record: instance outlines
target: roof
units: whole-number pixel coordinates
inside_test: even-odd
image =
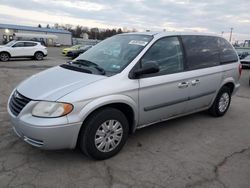
[[[72,33],[66,30],[61,29],[47,28],[41,28],[37,27],[25,26],[18,25],[4,24],[0,24],[0,28],[5,29],[12,29],[19,30],[32,31],[41,32],[56,33],[70,34]]]
[[[29,42],[36,43],[40,44],[40,41],[26,40],[11,40],[14,42]]]
[[[135,34],[146,35],[158,37],[169,36],[184,35],[194,35],[209,36],[216,36],[218,37],[219,35],[211,33],[194,32],[172,32],[166,31],[168,32],[159,31],[161,32],[138,32],[124,33],[120,35]]]
[[[152,36],[157,34],[160,32],[132,32],[128,33],[123,33],[118,35],[131,35],[136,34],[139,35],[137,34],[142,35],[148,35]]]

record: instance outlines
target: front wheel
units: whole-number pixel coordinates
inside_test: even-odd
[[[11,56],[7,53],[5,52],[1,52],[3,53],[0,53],[0,60],[4,62],[9,61],[10,57]]]
[[[215,100],[213,104],[210,108],[209,110],[210,114],[216,117],[219,117],[224,115],[227,111],[230,105],[231,101],[231,93],[230,89],[226,86],[223,86],[217,95]]]
[[[44,56],[45,55],[41,52],[36,52],[34,56],[36,60],[41,61],[39,60],[43,60]]]
[[[92,158],[99,160],[103,160],[111,157],[117,154],[121,150],[124,145],[126,141],[128,136],[129,128],[128,122],[126,117],[119,109],[111,108],[107,107],[99,110],[93,113],[82,126],[84,126],[81,131],[79,136],[80,148],[86,155]]]

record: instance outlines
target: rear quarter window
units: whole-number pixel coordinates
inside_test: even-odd
[[[223,38],[218,38],[218,42],[220,51],[220,63],[223,64],[231,63],[239,61],[238,60],[238,56],[231,44],[226,40]]]
[[[216,66],[220,64],[218,43],[218,39],[217,37],[209,36],[198,36],[194,35],[196,36],[182,36],[182,41],[185,49],[186,55],[186,61],[188,70],[191,70]]]

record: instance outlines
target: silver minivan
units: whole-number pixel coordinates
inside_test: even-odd
[[[62,149],[79,147],[86,155],[95,159],[106,159],[113,156],[119,152],[126,142],[128,135],[138,129],[155,123],[201,111],[208,110],[212,115],[217,117],[222,116],[226,113],[229,107],[232,95],[238,90],[241,67],[237,54],[231,44],[221,37],[201,34],[160,33],[147,32],[139,33],[122,34],[106,39],[72,61],[49,69],[32,76],[21,83],[13,91],[8,102],[8,111],[16,134],[29,144],[44,149]]]

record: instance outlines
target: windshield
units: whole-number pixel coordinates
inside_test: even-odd
[[[93,46],[84,46],[79,49],[83,50],[86,50],[92,47]]]
[[[12,41],[8,43],[4,46],[10,47],[17,41]]]
[[[79,56],[79,57],[74,60],[76,61],[83,60],[87,61],[92,62],[102,68],[105,72],[116,73],[120,72],[134,59],[151,40],[153,36],[134,34],[129,34],[127,35],[117,35],[113,37],[109,38],[94,46],[84,53]]]
[[[81,45],[77,45],[70,47],[73,49],[77,49],[81,47]]]

